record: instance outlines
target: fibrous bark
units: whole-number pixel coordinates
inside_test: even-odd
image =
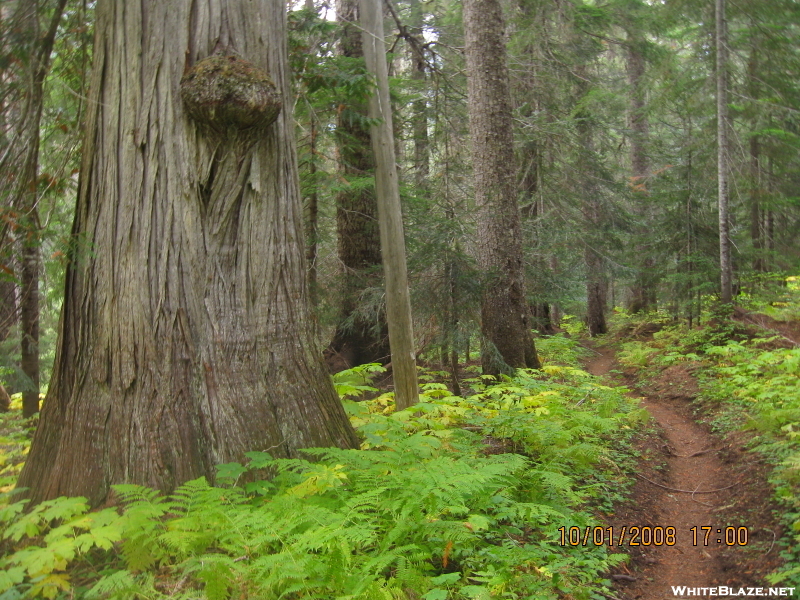
[[[484,374],[498,374],[514,368],[539,366],[531,333],[530,317],[525,295],[522,257],[520,215],[517,200],[512,124],[506,51],[503,43],[504,25],[501,6],[498,0],[465,0],[464,6],[465,51],[468,77],[469,122],[472,148],[474,189],[478,214],[477,250],[479,263],[487,278],[482,300],[481,319],[484,344],[482,351],[482,366]]]
[[[215,476],[214,464],[242,460],[245,451],[268,451],[277,456],[294,456],[298,448],[328,446],[355,447],[357,440],[331,384],[314,339],[307,299],[300,201],[287,70],[285,5],[282,1],[204,0],[122,2],[101,0],[97,4],[94,61],[74,231],[75,247],[66,275],[66,289],[53,376],[31,451],[18,483],[36,501],[61,495],[85,495],[94,505],[107,499],[111,483],[134,482],[167,491],[192,478]],[[283,100],[284,109],[267,131],[232,131],[217,137],[187,117],[178,91],[183,72],[221,47],[231,49],[271,75]]]

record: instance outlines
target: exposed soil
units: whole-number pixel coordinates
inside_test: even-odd
[[[764,314],[749,312],[737,306],[734,311],[734,319],[750,326],[754,326],[771,334],[777,334],[781,336],[785,342],[793,346],[800,346],[800,321],[778,321]]]
[[[623,527],[674,527],[676,544],[627,546],[632,561],[612,575],[617,598],[649,600],[684,597],[673,592],[672,586],[705,587],[768,587],[763,577],[780,565],[776,541],[781,536],[770,502],[771,491],[766,481],[767,466],[751,453],[745,452],[743,435],[739,433],[722,438],[711,433],[692,411],[692,402],[699,392],[690,366],[676,365],[659,372],[648,372],[649,381],[636,390],[657,424],[656,433],[638,441],[642,457],[630,502],[620,507],[609,521],[618,536]],[[613,348],[598,347],[596,356],[588,362],[587,368],[593,375],[606,375],[615,365]],[[636,387],[635,378],[627,376],[627,387]],[[739,546],[745,531],[747,527],[747,544]],[[707,541],[704,526],[711,527]]]

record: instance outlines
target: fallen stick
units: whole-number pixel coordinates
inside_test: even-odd
[[[703,455],[714,449],[712,448],[707,448],[709,449],[702,450],[694,453],[690,455],[675,455],[676,457],[683,458],[691,458]]]
[[[714,493],[725,490],[729,489],[739,484],[741,482],[736,482],[728,486],[711,490],[698,491],[696,490],[687,490],[668,487],[653,481],[637,473],[635,475],[640,478],[658,487],[671,491],[683,493],[696,494],[701,494]]]

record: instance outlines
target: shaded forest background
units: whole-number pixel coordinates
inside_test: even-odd
[[[719,293],[717,56],[714,3],[689,0],[584,2],[520,0],[503,3],[513,125],[515,181],[520,212],[527,299],[536,331],[550,333],[565,313],[587,323],[592,334],[604,331],[604,315],[614,306],[634,312],[663,308],[676,319],[697,320],[703,295]],[[0,4],[0,316],[0,379],[8,393],[24,391],[29,415],[50,378],[67,255],[81,240],[71,236],[92,47],[94,2],[57,1]],[[489,274],[475,258],[482,213],[475,204],[471,166],[462,3],[448,0],[410,1],[388,3],[385,13],[397,159],[404,215],[417,353],[454,371],[479,347],[481,292]],[[306,255],[321,344],[332,370],[389,358],[366,105],[373,83],[364,66],[354,1],[342,0],[335,5],[310,2],[289,6],[289,35],[301,184],[305,206]],[[798,263],[798,126],[799,6],[793,1],[731,3],[727,8],[727,85],[730,223],[735,292],[769,284],[772,275],[794,270]]]

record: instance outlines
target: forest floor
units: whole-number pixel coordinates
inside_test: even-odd
[[[618,370],[613,346],[603,345],[591,347],[595,354],[585,366],[592,375],[614,377],[614,384],[628,386],[651,414],[656,424],[654,433],[639,438],[640,464],[629,501],[618,509],[609,522],[617,533],[624,527],[675,527],[677,542],[673,545],[627,547],[632,561],[612,575],[616,597],[622,600],[655,600],[684,597],[671,586],[704,587],[768,587],[764,577],[781,564],[777,541],[781,534],[767,479],[769,468],[756,454],[746,451],[746,434],[737,432],[722,436],[712,433],[709,421],[713,415],[694,402],[699,390],[690,364],[673,365],[663,370],[646,370],[638,376]],[[726,545],[726,527],[729,536],[745,526],[748,532],[747,545]],[[706,543],[705,527],[711,527]]]

